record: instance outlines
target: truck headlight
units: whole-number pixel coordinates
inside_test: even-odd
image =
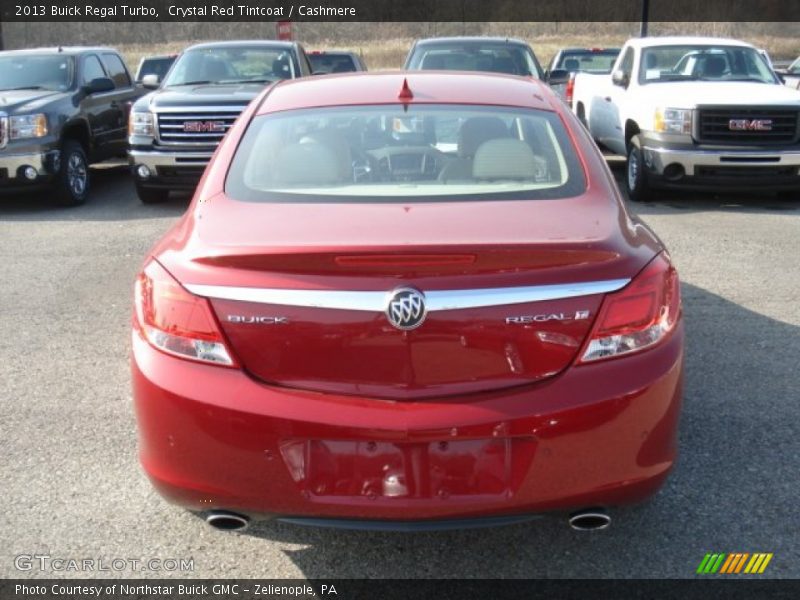
[[[154,118],[152,112],[137,112],[131,111],[129,118],[129,125],[128,129],[129,135],[136,136],[145,136],[154,137]]]
[[[9,117],[9,139],[35,138],[44,137],[47,133],[47,120],[43,113],[36,114],[15,116]]]
[[[692,131],[692,119],[693,109],[657,108],[655,112],[654,121],[654,132],[685,134],[691,135]]]

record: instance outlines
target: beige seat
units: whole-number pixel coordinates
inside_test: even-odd
[[[340,164],[334,151],[326,145],[312,141],[294,143],[286,146],[279,151],[272,169],[272,182],[277,185],[292,186],[312,186],[342,183]]]
[[[445,166],[440,173],[438,178],[440,182],[457,181],[467,181],[471,179],[473,174],[473,159],[479,146],[488,140],[499,138],[507,138],[509,135],[507,127],[499,117],[474,117],[464,121],[459,131],[458,138],[457,158]]]
[[[523,141],[510,138],[505,139],[494,139],[484,142],[477,150],[475,155],[472,174],[474,179],[483,180],[534,179],[539,167],[537,159],[529,145]]]

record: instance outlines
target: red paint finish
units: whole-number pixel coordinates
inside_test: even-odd
[[[247,371],[263,382],[324,392],[364,395],[377,398],[407,399],[471,393],[526,384],[557,374],[573,361],[589,330],[593,318],[573,319],[578,310],[596,315],[602,298],[596,295],[551,301],[432,313],[427,316],[423,327],[406,332],[394,328],[382,313],[293,307],[218,300],[211,302],[227,337]],[[227,315],[283,315],[289,323],[262,327],[227,321]],[[523,324],[506,323],[508,315],[537,317],[548,320]]]
[[[132,368],[142,464],[156,487],[169,499],[191,509],[228,509],[248,514],[410,520],[507,515],[625,504],[644,500],[660,487],[674,463],[682,387],[683,327],[676,293],[653,292],[653,302],[670,302],[669,320],[656,344],[614,358],[580,362],[590,340],[604,337],[596,316],[612,314],[614,327],[638,340],[634,313],[661,314],[641,299],[599,294],[567,299],[429,313],[420,328],[403,332],[391,326],[382,312],[294,307],[214,299],[196,303],[209,311],[218,330],[212,338],[181,330],[188,358],[158,349],[159,333],[134,327]],[[631,278],[631,289],[650,290],[643,282],[657,265],[668,264],[662,244],[646,226],[627,214],[604,160],[575,117],[539,82],[493,74],[424,73],[333,76],[278,84],[250,105],[219,147],[186,214],[155,246],[144,264],[156,261],[178,284],[319,290],[389,291],[404,285],[426,291],[548,285]],[[237,144],[254,115],[325,104],[396,103],[405,79],[414,94],[403,102],[497,104],[557,112],[568,129],[584,170],[587,191],[578,197],[536,201],[280,204],[239,202],[224,195],[224,178]],[[227,366],[202,362],[208,338],[231,360]],[[228,317],[254,315],[285,318],[287,322],[255,327]],[[587,317],[508,322],[509,316],[574,315],[585,310]],[[176,331],[175,312],[162,312],[155,324],[168,333]],[[177,293],[174,306],[193,307],[191,299]]]

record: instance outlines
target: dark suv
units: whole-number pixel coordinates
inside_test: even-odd
[[[78,205],[86,200],[90,186],[89,164],[117,156],[126,156],[126,127],[130,105],[142,92],[137,92],[124,62],[116,51],[108,48],[62,47],[0,52],[0,192],[30,191],[47,187],[53,188],[56,202],[62,205]]]
[[[247,105],[265,86],[280,80],[310,75],[312,71],[302,46],[294,42],[262,41],[235,41],[198,44],[189,48],[180,55],[157,90],[140,99],[134,106],[130,116],[129,137],[129,161],[133,170],[137,193],[143,203],[163,202],[170,190],[193,191],[221,139]],[[146,77],[143,85],[149,85]]]

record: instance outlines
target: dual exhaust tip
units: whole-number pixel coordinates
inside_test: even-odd
[[[611,518],[604,509],[586,509],[571,514],[568,520],[569,525],[573,530],[580,531],[585,531],[600,530],[608,528],[611,523]]]
[[[250,520],[248,517],[234,512],[226,511],[212,511],[206,515],[205,520],[207,524],[216,529],[223,531],[244,531],[249,526]]]
[[[586,509],[571,514],[568,520],[570,527],[577,531],[587,531],[607,529],[610,525],[611,519],[604,509]],[[234,512],[221,510],[208,513],[205,519],[207,524],[216,529],[223,531],[244,531],[249,525],[250,521],[249,517]]]

